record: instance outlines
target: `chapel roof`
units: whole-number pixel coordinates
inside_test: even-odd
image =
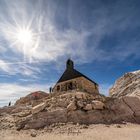
[[[69,80],[80,77],[83,77],[97,85],[98,85],[98,84],[86,76],[75,69],[74,68],[74,62],[70,59],[68,59],[66,65],[66,69],[60,78],[57,83],[63,82]]]

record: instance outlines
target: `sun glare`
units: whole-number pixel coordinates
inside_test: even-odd
[[[30,45],[30,44],[33,40],[33,36],[31,31],[27,29],[19,29],[16,36],[18,42],[19,42],[25,45]]]

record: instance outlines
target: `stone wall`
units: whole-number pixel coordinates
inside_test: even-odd
[[[53,92],[61,92],[65,91],[76,90],[85,91],[93,94],[97,94],[99,93],[98,89],[98,85],[97,85],[94,83],[83,77],[79,77],[71,80],[68,80],[64,82],[61,82],[55,85],[53,89]]]
[[[94,83],[88,80],[83,77],[81,77],[81,80],[80,78],[82,85],[83,89],[88,92],[91,93],[98,94],[99,92],[98,87],[99,86]]]

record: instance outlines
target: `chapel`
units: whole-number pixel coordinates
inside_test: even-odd
[[[83,91],[93,94],[99,94],[98,84],[83,74],[78,71],[74,68],[74,62],[70,59],[68,59],[66,63],[66,68],[64,72],[53,88],[52,91],[55,92],[60,92],[76,90],[77,91]]]

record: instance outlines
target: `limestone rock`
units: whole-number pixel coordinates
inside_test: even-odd
[[[0,108],[0,116],[2,116],[4,114],[12,114],[12,111],[17,107],[13,106],[9,106],[11,107],[6,107]]]
[[[77,105],[79,108],[83,108],[84,106],[84,102],[80,100],[81,101],[77,101]]]
[[[76,99],[82,99],[83,98],[83,94],[82,94],[79,92],[75,95]]]
[[[92,110],[92,104],[87,104],[83,109],[87,111]]]
[[[100,109],[98,110],[102,109],[100,110],[104,109],[105,105],[103,102],[95,100],[94,101],[93,99],[92,104],[93,109]]]
[[[94,110],[88,111],[87,112],[80,110],[75,110],[77,111],[72,111],[68,113],[68,121],[71,122],[83,124],[87,124],[98,123],[102,123],[106,121],[102,118],[104,118],[103,114],[99,111],[97,110],[98,111]]]
[[[109,92],[110,92],[110,96],[115,97],[128,96],[136,96],[140,98],[140,70],[136,71],[127,73],[121,77],[117,80],[116,81],[112,88],[111,88]]]
[[[113,99],[107,102],[106,107],[108,109],[109,113],[108,115],[106,114],[109,121],[112,122],[120,122],[124,121],[128,122],[126,121],[131,122],[135,122],[134,112],[133,111],[130,106],[127,106],[129,105],[125,103],[123,98],[118,98],[114,99],[113,101]]]
[[[17,116],[21,117],[25,117],[31,114],[31,111],[29,110],[25,110],[27,111],[22,111],[24,112],[17,113]]]
[[[67,107],[68,112],[69,111],[73,111],[77,109],[77,107],[75,103],[75,101],[72,101]]]
[[[26,123],[24,126],[24,129],[34,129],[45,128],[43,127],[48,126],[52,124],[62,122],[62,123],[66,123],[67,121],[67,110],[65,109],[59,109],[57,110],[49,112],[47,111],[40,112],[36,114],[34,114],[36,115],[31,118],[33,119],[31,119],[27,122]]]
[[[34,137],[38,136],[37,135],[37,134],[34,130],[32,133],[31,131],[31,136]]]
[[[86,94],[83,92],[76,92],[75,96],[77,100],[78,99],[86,99]]]
[[[140,123],[140,98],[137,96],[119,96],[119,98],[109,97],[108,98],[100,95],[96,95],[94,96],[85,92],[78,92],[74,91],[72,92],[66,92],[62,94],[57,93],[56,95],[51,94],[51,96],[43,98],[42,102],[39,105],[37,101],[39,100],[35,101],[38,105],[32,107],[31,105],[27,106],[26,105],[20,106],[17,105],[13,107],[8,107],[0,108],[0,129],[4,129],[16,127],[18,129],[16,130],[25,129],[38,129],[51,126],[52,125],[58,123],[67,123],[72,122],[76,124],[78,123],[81,124],[105,123],[116,123],[127,122]]]
[[[134,112],[139,112],[140,110],[140,98],[137,97],[125,96],[124,95],[123,100]]]
[[[15,105],[21,106],[21,105],[25,106],[26,105],[31,105],[38,102],[38,104],[41,103],[41,99],[42,99],[49,96],[50,95],[42,91],[37,91],[32,93],[31,93],[28,95],[24,97],[23,97],[16,101]]]
[[[35,114],[45,109],[46,105],[45,101],[44,103],[42,103],[32,108],[32,114]]]

